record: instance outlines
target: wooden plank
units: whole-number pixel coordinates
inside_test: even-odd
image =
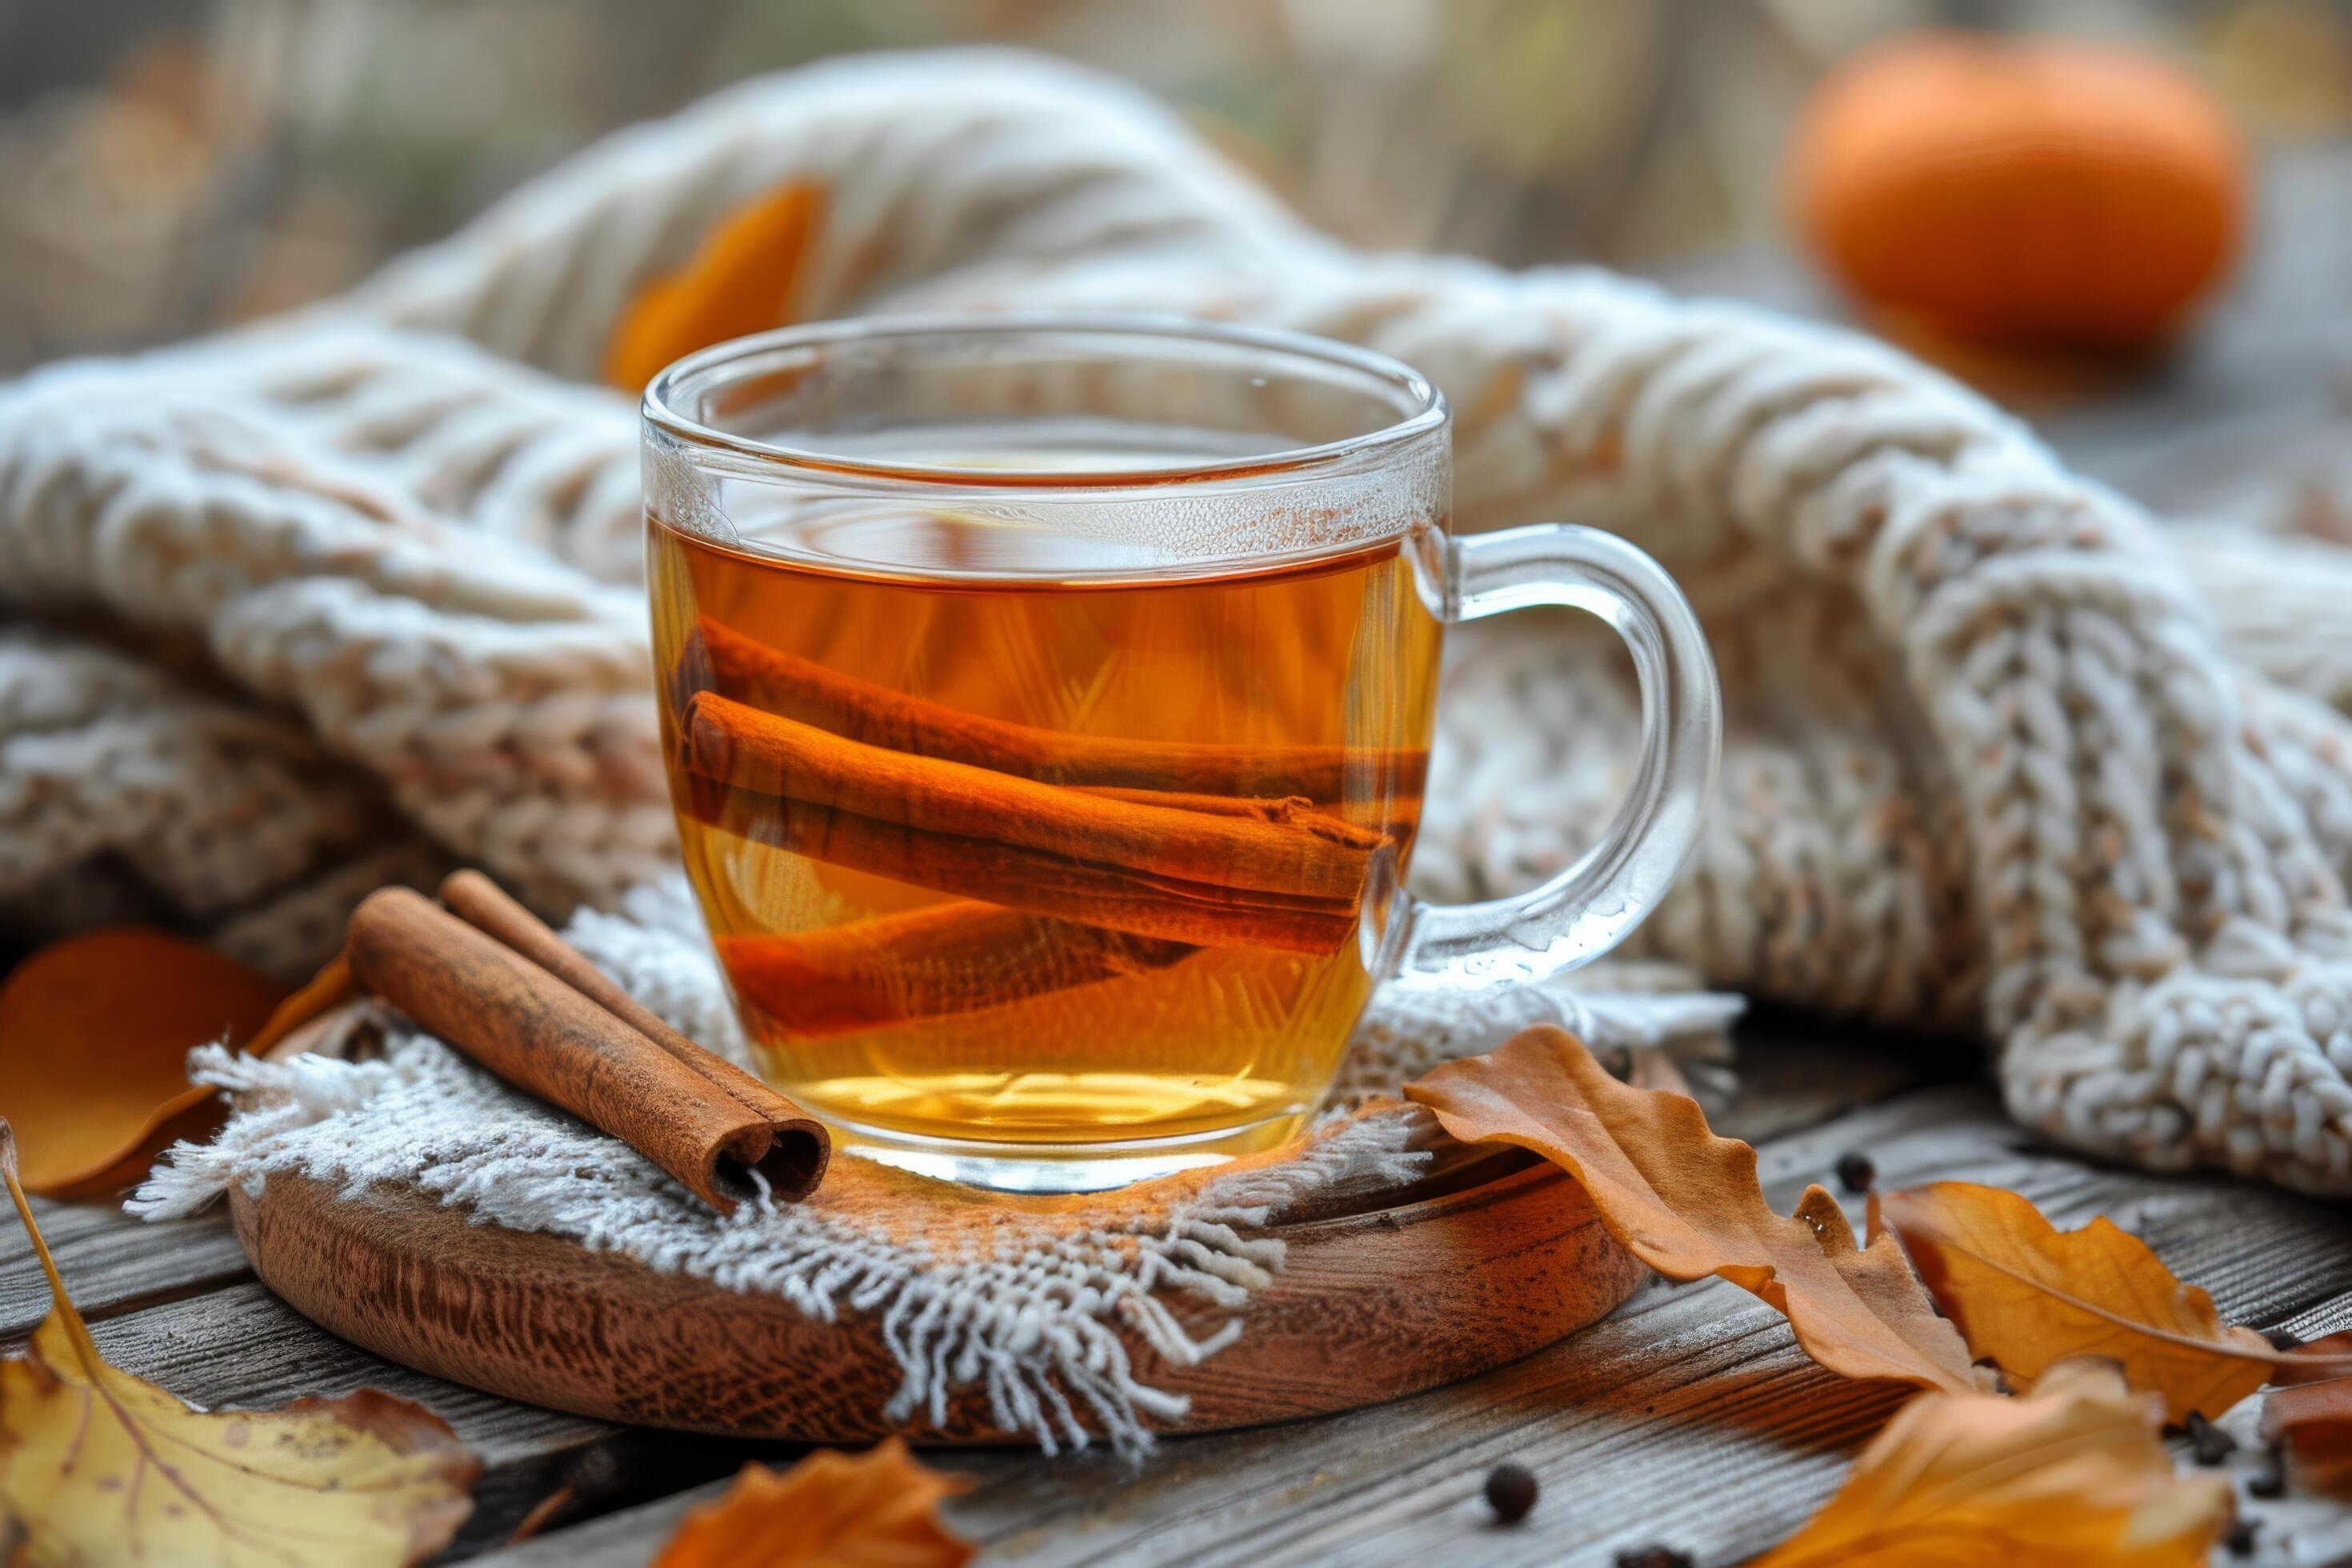
[[[1483,1560],[1533,1563],[1664,1542],[1712,1562],[1732,1562],[1795,1529],[1842,1477],[1849,1452],[1883,1421],[1901,1394],[1839,1382],[1803,1361],[1776,1314],[1727,1286],[1654,1286],[1591,1331],[1475,1382],[1341,1417],[1167,1444],[1139,1468],[1100,1454],[1049,1460],[1024,1451],[940,1452],[932,1462],[975,1476],[979,1488],[950,1509],[957,1526],[987,1545],[989,1561],[1392,1561],[1474,1540]],[[373,1383],[440,1409],[491,1460],[461,1552],[496,1546],[531,1504],[576,1473],[591,1480],[583,1511],[614,1510],[485,1559],[500,1563],[642,1563],[692,1502],[712,1494],[747,1450],[741,1446],[606,1428],[472,1394],[368,1357],[314,1329],[252,1284],[126,1313],[100,1329],[110,1354],[204,1403],[257,1403]],[[2017,1187],[2069,1225],[2103,1211],[2137,1230],[2241,1321],[2324,1329],[2352,1319],[2352,1258],[2339,1217],[2319,1205],[2226,1180],[2167,1178],[2098,1169],[2034,1143],[2002,1118],[1989,1091],[1973,1083],[1917,1089],[1760,1144],[1767,1189],[1783,1208],[1851,1147],[1871,1153],[1888,1185],[1958,1176]],[[1917,1069],[1879,1078],[1832,1043],[1750,1055],[1746,1121],[1806,1117],[1805,1106],[1867,1097]],[[2258,1562],[2316,1562],[2352,1544],[2344,1510],[2302,1499],[2279,1509]],[[1517,1531],[1491,1528],[1478,1493],[1487,1468],[1507,1458],[1532,1466],[1546,1489],[1535,1518]]]
[[[109,1361],[200,1406],[268,1408],[304,1395],[331,1396],[371,1386],[415,1401],[443,1417],[485,1460],[485,1473],[475,1490],[475,1512],[454,1544],[456,1558],[502,1542],[532,1508],[561,1487],[573,1485],[585,1510],[629,1504],[734,1471],[746,1455],[796,1452],[687,1435],[623,1427],[499,1399],[385,1362],[315,1327],[254,1282],[225,1220],[215,1215],[151,1226],[108,1206],[35,1201],[36,1212],[68,1286]],[[21,1340],[49,1310],[47,1287],[21,1230],[0,1252],[0,1294],[10,1330]]]
[[[609,1431],[609,1425],[504,1401],[403,1368],[345,1343],[307,1321],[253,1281],[93,1324],[93,1335],[110,1362],[202,1406],[269,1407],[309,1394],[331,1397],[367,1385],[422,1403],[443,1417],[491,1464],[541,1451],[549,1446]]]
[[[1983,1052],[1970,1041],[1924,1035],[1892,1036],[1885,1030],[1822,1018],[1795,1009],[1758,1004],[1736,1028],[1738,1089],[1730,1105],[1709,1109],[1710,1125],[1718,1132],[1759,1145],[1929,1085],[1978,1081],[1983,1072]]]
[[[34,1211],[71,1294],[110,1360],[200,1405],[268,1407],[308,1394],[331,1396],[370,1385],[417,1401],[445,1417],[486,1459],[473,1517],[459,1536],[455,1556],[502,1542],[529,1510],[561,1486],[572,1485],[587,1509],[632,1502],[733,1471],[750,1445],[621,1427],[511,1403],[417,1373],[360,1351],[307,1322],[256,1284],[224,1214],[152,1225],[131,1218],[111,1203],[65,1203],[35,1198]],[[20,1226],[0,1244],[0,1335],[16,1350],[50,1309],[48,1287]]]
[[[1973,1051],[1956,1043],[1922,1039],[1910,1051],[1890,1052],[1870,1032],[1767,1008],[1741,1027],[1738,1100],[1721,1121],[1727,1130],[1754,1139],[1808,1125],[1922,1083],[1973,1075],[1978,1061]],[[724,1480],[566,1528],[495,1558],[499,1563],[639,1563],[651,1553],[687,1509],[723,1489]],[[991,1474],[1034,1462],[1026,1452],[972,1452],[934,1454],[938,1465]],[[1098,1456],[1067,1461],[1088,1474],[1103,1461]],[[1759,1308],[1758,1325],[1777,1321]],[[1170,1446],[1171,1453],[1191,1448],[1187,1443]]]
[[[250,1271],[223,1214],[151,1225],[133,1219],[111,1203],[65,1203],[35,1197],[31,1205],[70,1293],[84,1317],[93,1321],[251,1279]],[[10,1215],[0,1234],[0,1343],[14,1344],[30,1333],[50,1309],[49,1290],[27,1237]]]
[[[110,1362],[201,1406],[270,1408],[305,1395],[332,1397],[366,1386],[415,1401],[442,1417],[485,1459],[485,1476],[477,1489],[477,1516],[460,1541],[479,1545],[501,1540],[530,1507],[556,1488],[587,1447],[619,1431],[614,1426],[506,1401],[425,1376],[368,1354],[317,1329],[256,1283],[249,1281],[94,1323],[93,1335]]]
[[[488,1468],[458,1554],[499,1542],[536,1502],[568,1481],[582,1481],[583,1511],[612,1507],[736,1468],[745,1454],[784,1450],[617,1428],[495,1399],[415,1373],[357,1350],[313,1327],[254,1284],[232,1234],[218,1215],[148,1226],[110,1205],[36,1202],[37,1212],[74,1295],[118,1363],[201,1405],[269,1405],[305,1394],[334,1394],[367,1384],[415,1399],[441,1414],[485,1455]],[[1748,1131],[1808,1122],[1861,1099],[1885,1095],[1917,1079],[1921,1068],[1852,1036],[1792,1020],[1758,1042],[1746,1063],[1738,1120]],[[23,1236],[1,1247],[0,1331],[22,1338],[48,1309],[47,1289]]]
[[[308,1322],[256,1283],[224,1213],[153,1225],[138,1220],[109,1203],[66,1203],[35,1197],[31,1205],[69,1291],[110,1361],[201,1406],[270,1407],[307,1394],[331,1397],[367,1385],[415,1400],[441,1415],[485,1458],[474,1514],[457,1540],[453,1557],[502,1542],[529,1510],[562,1486],[572,1485],[587,1509],[633,1502],[733,1471],[746,1453],[780,1451],[722,1440],[623,1427],[512,1403],[411,1371],[357,1349]],[[16,1351],[50,1309],[49,1289],[21,1226],[11,1226],[0,1247],[0,1340]]]
[[[93,1325],[93,1335],[110,1362],[204,1407],[273,1407],[304,1395],[332,1396],[370,1386],[417,1402],[444,1418],[483,1458],[486,1471],[475,1489],[475,1510],[452,1548],[456,1558],[503,1542],[532,1507],[567,1483],[577,1485],[588,1508],[629,1503],[732,1472],[749,1449],[745,1444],[623,1427],[499,1399],[384,1362],[316,1328],[253,1281],[121,1314]]]
[[[1114,1462],[978,1456],[985,1484],[954,1508],[956,1520],[1004,1562],[1410,1560],[1475,1538],[1482,1561],[1553,1561],[1664,1542],[1711,1563],[1738,1561],[1793,1531],[1841,1479],[1848,1452],[1881,1423],[1900,1394],[1841,1383],[1803,1362],[1778,1316],[1728,1286],[1654,1289],[1603,1324],[1528,1361],[1450,1390],[1319,1423],[1171,1445],[1131,1477]],[[2352,1301],[2352,1257],[2340,1218],[2322,1206],[2243,1184],[2105,1172],[2027,1146],[1980,1088],[1927,1090],[1766,1147],[1761,1166],[1773,1201],[1785,1207],[1847,1147],[1867,1148],[1891,1184],[1967,1175],[2014,1186],[2070,1224],[2102,1211],[2138,1225],[2191,1277],[2211,1285],[2231,1315],[2263,1325]],[[1517,1531],[1487,1531],[1477,1493],[1487,1468],[1508,1458],[1534,1468],[1550,1502]]]
[[[1848,1453],[1883,1421],[1901,1394],[1842,1383],[1803,1361],[1777,1315],[1726,1285],[1653,1289],[1606,1322],[1553,1350],[1463,1386],[1322,1422],[1170,1445],[1135,1474],[1106,1458],[1047,1462],[1031,1455],[979,1455],[953,1461],[985,1478],[952,1515],[1002,1562],[1409,1560],[1475,1539],[1482,1560],[1538,1563],[1664,1542],[1707,1562],[1737,1562],[1796,1529],[1842,1478]],[[2064,1224],[2104,1211],[2141,1228],[2188,1276],[2213,1288],[2226,1313],[2262,1325],[2345,1310],[2352,1301],[2352,1258],[2340,1217],[2320,1205],[2247,1184],[2097,1170],[2024,1141],[1984,1089],[1973,1086],[1922,1091],[1765,1146],[1760,1168],[1774,1201],[1785,1208],[1849,1146],[1869,1151],[1890,1185],[1966,1175],[2024,1191]],[[1488,1530],[1478,1494],[1486,1469],[1509,1458],[1536,1468],[1549,1504],[1517,1531]],[[2341,1510],[2300,1531],[2299,1551],[2352,1549]]]

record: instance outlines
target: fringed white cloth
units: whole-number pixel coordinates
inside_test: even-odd
[[[2022,427],[1958,385],[1869,340],[1576,269],[1510,273],[1466,260],[1358,254],[1310,232],[1148,100],[1076,69],[987,52],[851,60],[749,84],[587,152],[327,310],[165,355],[51,369],[0,392],[0,596],[44,616],[102,611],[164,685],[188,679],[180,644],[200,646],[249,730],[208,725],[189,696],[79,677],[71,704],[34,703],[53,652],[0,661],[0,900],[19,910],[82,911],[129,887],[198,927],[246,935],[314,873],[344,879],[385,840],[362,805],[387,802],[423,847],[485,864],[548,907],[611,905],[670,866],[635,574],[636,468],[628,398],[587,388],[623,305],[743,201],[802,182],[824,198],[796,274],[802,315],[1040,306],[1169,310],[1291,327],[1369,343],[1430,371],[1459,410],[1457,523],[1469,530],[1552,517],[1614,527],[1662,557],[1700,605],[1724,672],[1731,721],[1720,803],[1690,875],[1637,942],[1718,985],[1895,1022],[1982,1029],[2019,1120],[2085,1151],[2168,1168],[2206,1163],[2331,1194],[2352,1192],[2352,727],[2342,715],[2352,624],[2333,614],[2269,615],[2344,575],[2340,551],[2178,547],[2131,503],[2067,473]],[[1632,719],[1607,658],[1517,617],[1507,633],[1459,637],[1416,877],[1444,897],[1493,891],[1563,865],[1614,798]],[[203,867],[260,814],[277,836],[240,884]],[[342,778],[352,809],[306,785],[303,810],[256,811],[314,768]],[[53,763],[59,748],[146,727],[79,776]],[[158,754],[188,786],[111,800]]]

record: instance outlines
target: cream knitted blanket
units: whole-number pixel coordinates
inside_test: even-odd
[[[636,588],[637,480],[632,400],[589,385],[623,304],[747,199],[803,181],[824,198],[795,286],[799,316],[1035,306],[1167,310],[1280,325],[1372,344],[1433,374],[1459,411],[1457,520],[1466,529],[1560,518],[1621,530],[1675,570],[1708,622],[1732,712],[1719,805],[1691,873],[1636,942],[1724,986],[1894,1022],[1981,1029],[2019,1120],[2084,1150],[2165,1167],[2213,1164],[2323,1192],[2352,1192],[2352,726],[2336,710],[2352,626],[2277,625],[2276,604],[2352,603],[2352,566],[2315,544],[2296,558],[2223,531],[2169,538],[2131,503],[2068,474],[2017,424],[1949,381],[1870,341],[1582,270],[1511,274],[1467,260],[1359,254],[1310,232],[1152,104],[1094,76],[1009,56],[958,54],[841,62],[747,85],[589,151],[331,308],[173,352],[55,367],[0,390],[0,596],[25,617],[0,631],[0,900],[20,922],[53,924],[153,909],[289,972],[320,955],[358,891],[458,858],[483,863],[548,909],[611,905],[673,864]],[[1511,631],[1458,638],[1416,879],[1444,898],[1515,886],[1561,865],[1613,800],[1633,719],[1606,652],[1514,618]]]

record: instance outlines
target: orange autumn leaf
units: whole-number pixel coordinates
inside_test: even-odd
[[[1719,1275],[1787,1314],[1800,1346],[1819,1363],[1845,1376],[1898,1381],[1932,1388],[1973,1389],[1970,1359],[1952,1326],[1938,1318],[1891,1240],[1859,1248],[1835,1200],[1819,1185],[1808,1189],[1792,1215],[1777,1215],[1763,1198],[1751,1146],[1713,1135],[1697,1103],[1684,1095],[1633,1087],[1613,1079],[1577,1038],[1555,1027],[1527,1030],[1488,1056],[1452,1062],[1406,1088],[1407,1097],[1432,1109],[1447,1132],[1466,1142],[1502,1142],[1526,1147],[1561,1165],[1584,1186],[1611,1233],[1652,1268],[1677,1281]]]
[[[924,1468],[895,1436],[863,1455],[817,1450],[783,1473],[755,1464],[746,1465],[723,1495],[688,1512],[649,1568],[957,1568],[973,1556],[973,1548],[947,1531],[936,1512],[941,1500],[966,1489],[968,1482]]]
[[[0,989],[0,1111],[24,1128],[23,1182],[33,1192],[64,1195],[108,1192],[136,1176],[166,1131],[194,1131],[170,1125],[212,1099],[214,1090],[189,1086],[184,1066],[189,1049],[212,1040],[243,1041],[261,1027],[287,991],[262,973],[187,940],[147,928],[121,927],[89,931],[48,944],[23,962]]]
[[[23,1352],[0,1360],[0,1520],[22,1535],[11,1564],[196,1563],[295,1568],[414,1563],[445,1547],[471,1510],[468,1492],[481,1465],[441,1420],[416,1405],[369,1389],[331,1401],[304,1398],[274,1412],[202,1411],[105,1362],[67,1293],[18,1180],[14,1133],[0,1121],[0,1171],[49,1282],[54,1305]]]
[[[2284,1357],[2258,1333],[2221,1323],[2208,1292],[2177,1279],[2145,1244],[2102,1217],[2072,1232],[2059,1232],[2029,1201],[2012,1192],[1962,1183],[1943,1183],[1873,1198],[1872,1228],[1883,1226],[1899,1240],[1941,1309],[1958,1327],[1974,1356],[1993,1361],[2014,1378],[2032,1381],[2055,1363],[2077,1357],[2100,1356],[2118,1363],[2133,1388],[2159,1393],[2175,1422],[2194,1411],[2217,1417],[2271,1377]]]
[[[2275,1388],[2265,1395],[2259,1430],[2264,1442],[2285,1443],[2299,1481],[2313,1489],[2352,1500],[2352,1375],[2312,1377],[2297,1366],[2290,1366],[2279,1379],[2289,1386]],[[2352,1331],[2327,1337],[2306,1346],[2303,1356],[2352,1367]]]
[[[812,184],[793,183],[730,212],[712,229],[683,267],[644,284],[615,323],[606,345],[604,372],[606,383],[632,394],[641,391],[660,371],[680,357],[714,343],[786,324],[793,320],[797,292],[823,208],[822,192]]]
[[[2159,1437],[2160,1410],[2154,1398],[2128,1392],[2114,1369],[2095,1362],[2054,1367],[2028,1397],[1938,1392],[1913,1398],[1856,1459],[1846,1484],[1802,1531],[1755,1563],[1755,1568],[1965,1568],[1997,1563],[2017,1568],[2203,1568],[2232,1514],[2230,1483],[2217,1474],[2176,1475]]]

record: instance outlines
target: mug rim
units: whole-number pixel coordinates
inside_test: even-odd
[[[855,317],[794,324],[706,346],[672,363],[648,383],[640,401],[641,421],[685,446],[816,483],[926,492],[937,490],[1115,492],[1222,483],[1281,484],[1372,468],[1447,429],[1452,413],[1443,392],[1421,371],[1378,351],[1307,333],[1164,314],[1110,312],[1004,311]],[[1403,396],[1407,411],[1397,419],[1353,436],[1241,457],[1177,463],[1040,468],[961,466],[889,461],[767,441],[723,431],[682,411],[679,394],[691,384],[765,354],[885,338],[998,336],[1007,338],[1042,334],[1105,339],[1137,338],[1200,343],[1285,355],[1352,372]]]

